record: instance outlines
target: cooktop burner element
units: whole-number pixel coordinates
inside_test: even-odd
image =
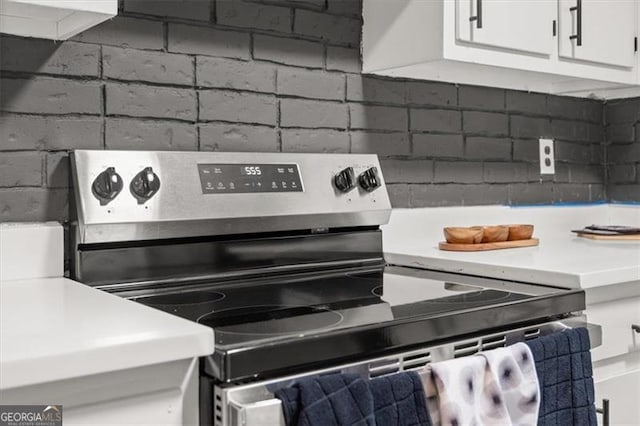
[[[215,329],[217,333],[229,333],[249,335],[278,335],[296,333],[307,333],[335,326],[343,320],[343,316],[339,313],[326,308],[309,306],[283,306],[259,305],[257,306],[248,306],[223,310],[203,315],[197,321]]]

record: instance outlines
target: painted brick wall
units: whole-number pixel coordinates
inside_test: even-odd
[[[633,201],[640,202],[640,98],[610,101],[605,104],[605,131],[607,146],[607,193],[610,200],[621,202]]]
[[[68,150],[79,148],[104,149],[340,152],[377,153],[381,158],[394,207],[418,206],[546,203],[605,199],[602,102],[469,86],[368,77],[359,74],[360,1],[349,0],[269,0],[259,1],[187,0],[124,0],[118,17],[63,43],[6,36],[0,37],[0,220],[63,220],[68,217]],[[557,174],[542,180],[537,172],[538,136],[556,138]]]

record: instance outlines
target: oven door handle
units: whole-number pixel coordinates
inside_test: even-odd
[[[255,402],[242,404],[229,400],[229,413],[230,417],[229,421],[229,425],[234,426],[261,426],[266,425],[281,426],[285,426],[284,416],[281,401],[275,398]]]
[[[597,324],[591,323],[584,321],[584,316],[580,316],[578,317],[565,319],[557,321],[557,323],[565,327],[570,328],[574,328],[583,327],[587,329],[589,337],[591,350],[602,345],[602,329],[601,325]]]

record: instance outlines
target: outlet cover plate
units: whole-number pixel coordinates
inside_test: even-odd
[[[547,139],[541,138],[539,140],[540,170],[540,174],[555,174],[555,161],[553,139]]]

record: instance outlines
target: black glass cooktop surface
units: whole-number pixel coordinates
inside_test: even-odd
[[[535,319],[560,313],[554,310],[572,308],[541,302],[552,295],[563,294],[565,290],[404,268],[386,267],[372,270],[290,276],[214,285],[205,283],[162,294],[133,297],[140,303],[213,327],[216,351],[206,362],[208,372],[218,380],[232,380],[256,375],[267,376],[271,372],[333,359],[345,359],[356,354],[382,352],[426,341]]]

